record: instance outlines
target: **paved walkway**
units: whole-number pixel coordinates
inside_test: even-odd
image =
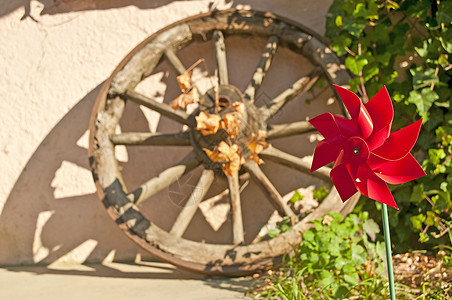
[[[56,299],[60,300],[81,299],[111,300],[116,299],[150,299],[165,300],[180,299],[195,300],[210,299],[214,300],[237,299],[249,299],[243,296],[251,282],[250,277],[240,278],[211,278],[178,269],[168,263],[154,262],[142,262],[138,263],[111,263],[91,265],[28,266],[0,267],[0,299],[4,300],[14,299],[47,300]]]

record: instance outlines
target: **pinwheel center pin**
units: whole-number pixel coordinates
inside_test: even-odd
[[[349,163],[354,163],[354,161],[359,160],[359,161],[366,160],[369,158],[370,154],[369,148],[366,142],[362,138],[358,137],[352,137],[347,140],[347,145],[345,150],[350,154],[346,154],[347,158],[348,161],[349,159]]]

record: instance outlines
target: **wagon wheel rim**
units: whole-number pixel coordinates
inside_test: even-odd
[[[240,101],[257,110],[260,117],[257,126],[264,126],[269,140],[310,132],[314,129],[305,121],[286,124],[268,125],[267,120],[293,99],[309,89],[320,76],[337,85],[347,85],[350,76],[323,39],[300,24],[268,13],[253,11],[228,10],[219,12],[203,14],[180,21],[161,30],[150,36],[127,55],[104,84],[97,98],[93,111],[90,124],[89,159],[98,193],[111,217],[125,233],[131,239],[157,258],[170,262],[180,267],[207,274],[240,275],[248,274],[277,262],[301,240],[300,232],[304,232],[311,226],[309,222],[318,219],[328,212],[350,213],[359,198],[355,196],[343,205],[334,187],[318,207],[293,226],[293,230],[281,234],[275,238],[250,244],[244,244],[242,215],[241,211],[239,174],[227,177],[232,210],[233,239],[230,244],[209,244],[188,240],[182,237],[198,205],[184,206],[171,229],[167,232],[146,218],[140,211],[139,204],[162,189],[162,183],[168,185],[200,165],[205,165],[197,184],[204,191],[208,190],[215,176],[213,169],[206,167],[206,156],[193,141],[193,129],[196,125],[193,114],[171,108],[139,93],[134,90],[143,78],[151,73],[161,59],[165,59],[179,74],[185,72],[185,68],[178,58],[176,52],[198,38],[212,37],[216,53],[219,86],[227,89],[229,85],[224,43],[224,36],[249,33],[249,28],[253,27],[253,33],[268,38],[263,54],[248,86],[238,97]],[[115,146],[135,144],[162,145],[192,145],[194,150],[178,163],[142,184],[137,190],[127,192],[115,154]],[[276,97],[267,106],[256,108],[253,101],[271,63],[272,58],[278,46],[287,47],[307,58],[316,66],[313,72],[301,78]],[[125,100],[145,106],[175,121],[188,126],[192,130],[170,134],[117,134],[115,130],[125,108]],[[292,217],[293,213],[256,162],[247,159],[242,166],[242,172],[250,174],[252,179],[261,187],[280,215]],[[309,174],[310,162],[284,152],[271,146],[258,154],[262,159],[275,162]],[[313,175],[329,181],[329,170],[325,167]],[[206,195],[199,197],[190,196],[188,200],[197,203]]]

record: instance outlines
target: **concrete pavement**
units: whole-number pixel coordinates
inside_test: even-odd
[[[170,300],[175,299],[192,300],[212,299],[216,300],[237,299],[248,299],[244,295],[251,282],[250,277],[236,278],[212,278],[178,269],[168,263],[154,262],[122,263],[109,263],[90,265],[61,265],[39,266],[13,266],[0,268],[0,299],[52,300],[90,299],[161,299]]]

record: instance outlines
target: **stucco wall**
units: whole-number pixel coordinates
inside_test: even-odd
[[[35,263],[73,262],[134,259],[141,251],[135,244],[128,240],[108,217],[102,204],[97,197],[87,160],[88,123],[94,100],[102,83],[130,50],[149,35],[165,26],[188,16],[208,11],[213,7],[222,8],[237,7],[267,10],[295,20],[323,35],[326,12],[332,0],[294,0],[204,1],[179,1],[159,0],[149,1],[129,0],[50,0],[32,1],[24,6],[24,0],[10,0],[0,4],[0,107],[0,236],[0,265]]]

